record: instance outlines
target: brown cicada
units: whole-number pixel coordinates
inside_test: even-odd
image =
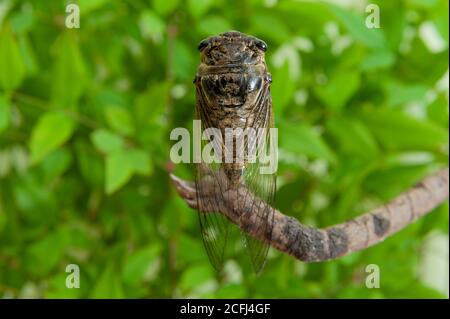
[[[271,76],[268,72],[264,56],[267,46],[263,40],[234,31],[206,38],[199,45],[201,60],[194,82],[196,89],[196,114],[201,123],[202,134],[201,143],[202,155],[196,166],[197,170],[196,181],[200,226],[205,247],[212,265],[218,270],[222,268],[225,248],[230,229],[229,222],[219,211],[222,204],[231,202],[224,198],[245,187],[249,198],[258,198],[271,205],[274,200],[276,182],[274,153],[273,118],[270,90]],[[256,239],[244,233],[245,243],[255,271],[259,273],[264,266],[269,247],[268,243]],[[273,214],[271,209],[246,209],[247,214],[260,214],[258,220],[263,221],[251,227],[259,227],[271,238]],[[210,145],[208,154],[213,153],[213,159],[205,160],[205,148]],[[238,203],[233,203],[236,214],[243,214]]]

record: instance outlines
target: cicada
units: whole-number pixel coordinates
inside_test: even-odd
[[[230,231],[230,222],[220,212],[220,206],[229,201],[223,198],[245,187],[249,198],[258,198],[270,205],[274,202],[276,183],[274,156],[274,126],[270,86],[272,79],[265,61],[266,43],[258,38],[235,31],[231,31],[202,40],[198,47],[201,59],[194,81],[196,89],[196,117],[201,123],[202,134],[201,144],[204,155],[204,149],[208,144],[214,160],[205,160],[204,156],[196,163],[196,176],[197,198],[201,231],[205,248],[211,263],[216,270],[221,270],[224,260],[224,254]],[[263,269],[268,254],[269,244],[242,233],[254,270],[258,273]],[[269,239],[272,231],[273,212],[269,209],[254,208],[246,211],[247,214],[260,214],[260,223],[251,226],[263,229]],[[240,203],[234,203],[233,209],[239,214],[243,214],[240,208]],[[269,165],[273,168],[264,171]]]

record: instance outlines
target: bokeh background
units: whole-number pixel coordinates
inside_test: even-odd
[[[266,268],[260,277],[255,276],[239,242],[221,274],[214,272],[203,249],[196,212],[179,199],[169,181],[167,169],[185,178],[192,178],[191,165],[171,165],[169,132],[176,127],[191,127],[195,102],[192,82],[199,59],[197,45],[204,37],[234,29],[257,36],[268,43],[267,61],[273,77],[272,93],[280,150],[276,207],[307,224],[322,227],[347,220],[387,201],[448,162],[448,0],[418,0],[374,1],[380,8],[380,29],[370,29],[365,26],[367,1],[288,1],[266,0],[220,1],[204,0],[157,0],[115,1],[109,0],[49,1],[0,0],[0,297],[91,298],[219,297],[322,298],[448,298],[448,203],[379,245],[332,262],[307,265],[271,249]],[[78,3],[81,15],[80,29],[65,28],[66,4]],[[65,285],[67,264],[78,264],[81,271],[81,289],[68,289]],[[366,289],[366,265],[377,264],[381,272],[380,289]]]

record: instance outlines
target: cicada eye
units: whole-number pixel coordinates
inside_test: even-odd
[[[260,40],[256,40],[255,43],[256,47],[260,49],[261,51],[265,52],[267,49],[267,45],[264,41]]]
[[[208,39],[205,39],[201,41],[198,46],[198,50],[201,52],[208,44]]]

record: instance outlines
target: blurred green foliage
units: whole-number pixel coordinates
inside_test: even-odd
[[[273,250],[263,274],[256,278],[241,246],[236,244],[237,256],[227,262],[223,275],[214,272],[201,243],[196,213],[178,198],[168,180],[170,132],[174,127],[191,127],[195,102],[192,82],[199,60],[197,44],[207,36],[234,29],[256,36],[268,42],[267,62],[273,75],[272,95],[280,144],[277,207],[307,224],[323,227],[344,221],[393,198],[427,174],[448,163],[448,2],[444,0],[373,1],[380,6],[381,29],[366,28],[365,1],[331,1],[327,2],[259,0],[230,1],[194,0],[142,0],[132,1],[80,0],[81,29],[65,28],[65,7],[70,1],[33,1],[1,0],[0,11],[0,297],[265,297],[384,298],[445,297],[421,278],[421,272],[440,272],[436,265],[424,269],[419,265],[426,254],[432,253],[423,245],[431,232],[448,233],[448,204],[377,246],[330,263],[304,264]],[[365,288],[365,266],[376,263],[381,269],[381,289]],[[73,263],[81,267],[81,289],[66,289],[66,265]],[[192,176],[189,165],[177,165],[174,172],[184,177]],[[448,245],[446,258],[448,286]]]

